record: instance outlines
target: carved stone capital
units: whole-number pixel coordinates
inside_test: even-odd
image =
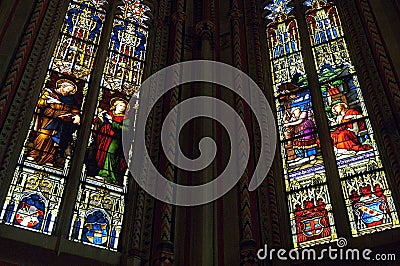
[[[208,20],[204,20],[197,23],[197,24],[195,28],[195,33],[203,39],[209,39],[212,37],[215,32],[215,25],[212,21]]]
[[[240,243],[240,265],[258,265],[257,260],[257,255],[256,241],[252,239],[247,239],[249,240],[245,240]]]
[[[137,258],[141,260],[143,260],[143,259],[145,255],[143,251],[136,248],[135,248],[133,249],[132,249],[128,251],[128,255],[129,257],[133,257]]]
[[[168,241],[161,241],[157,246],[157,248],[156,257],[153,259],[154,265],[161,265],[170,266],[174,265],[174,255],[173,248],[174,246],[172,242]]]

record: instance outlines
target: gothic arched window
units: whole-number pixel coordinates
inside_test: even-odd
[[[266,32],[272,72],[273,89],[280,135],[280,147],[293,243],[295,248],[330,242],[338,237],[336,225],[339,221],[335,220],[329,187],[333,185],[328,179],[339,179],[340,188],[333,188],[337,191],[342,191],[350,223],[351,235],[355,237],[400,226],[399,221],[379,151],[363,97],[362,91],[354,65],[350,58],[340,18],[335,4],[326,0],[309,0],[296,2],[308,7],[305,14],[299,14],[300,10],[294,10],[295,2],[290,0],[275,0],[264,8],[271,13],[266,17],[269,21]],[[310,42],[300,36],[300,32],[309,35]],[[333,170],[327,171],[327,166],[334,164]],[[313,62],[307,62],[304,58],[313,58]],[[322,136],[330,136],[322,143]],[[329,158],[329,154],[333,154],[335,159]],[[316,116],[316,112],[323,115]],[[306,57],[307,53],[313,56]]]
[[[148,29],[145,22],[148,18],[145,14],[149,9],[138,0],[109,1],[105,0],[73,0],[69,4],[63,23],[36,106],[32,121],[1,213],[1,222],[45,234],[52,235],[59,223],[70,223],[69,239],[109,250],[117,250],[119,237],[121,231],[128,180],[127,162],[123,153],[121,142],[121,135],[126,117],[125,112],[129,109],[138,107],[139,92],[144,66]],[[76,204],[66,203],[63,196],[68,189],[77,191]],[[63,219],[70,219],[66,222],[60,218],[62,206],[71,216],[64,215]],[[129,102],[134,102],[135,106],[130,106]],[[75,187],[68,183],[76,183]]]

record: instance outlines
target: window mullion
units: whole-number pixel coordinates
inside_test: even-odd
[[[339,173],[336,164],[335,155],[332,146],[329,129],[324,107],[316,68],[314,62],[310,40],[304,11],[303,0],[296,0],[295,3],[296,17],[298,18],[299,30],[299,34],[302,45],[302,53],[304,62],[304,66],[307,74],[314,112],[315,118],[314,116],[319,132],[320,144],[325,165],[328,187],[331,197],[333,209],[333,213],[336,221],[347,221],[345,222],[337,222],[336,224],[338,236],[342,237],[351,238],[348,216],[346,214],[346,207],[343,200],[342,193],[336,193],[342,189],[340,189],[341,185],[339,178]]]
[[[105,20],[100,42],[99,43],[97,55],[95,60],[92,74],[89,82],[89,86],[81,122],[81,126],[77,140],[75,151],[75,155],[71,164],[71,169],[66,186],[63,201],[60,207],[60,212],[59,223],[55,233],[60,236],[61,240],[67,239],[70,228],[70,224],[73,211],[80,182],[80,178],[88,142],[91,131],[92,121],[95,112],[103,70],[106,62],[109,41],[113,27],[113,22],[117,9],[117,1],[110,1],[107,14]]]

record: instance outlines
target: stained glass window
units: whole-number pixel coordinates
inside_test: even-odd
[[[107,0],[72,0],[69,4],[51,60],[46,77],[39,96],[34,114],[12,181],[0,218],[3,223],[47,234],[52,234],[57,223],[60,205],[68,179],[80,179],[75,205],[70,207],[73,211],[69,239],[78,242],[110,250],[117,250],[123,220],[125,199],[127,194],[129,157],[122,153],[121,136],[124,121],[127,126],[125,114],[129,109],[134,110],[138,109],[139,89],[143,73],[148,33],[148,28],[145,23],[148,18],[145,14],[149,9],[138,0],[122,0],[111,4]],[[77,176],[70,168],[75,159],[74,152],[79,133],[84,130],[91,130],[82,172]],[[81,119],[89,110],[84,110],[85,102],[94,101],[86,96],[89,90],[94,90],[98,95],[94,117],[89,124],[81,124]],[[102,75],[94,75],[93,70],[100,43],[108,43],[107,56]],[[107,12],[114,6],[118,8],[114,19],[109,20],[113,24],[110,36],[102,35]],[[100,88],[90,87],[94,80],[100,81]],[[133,126],[135,121],[129,121]]]
[[[93,64],[96,55],[105,17],[104,5],[108,2],[104,0],[98,0],[82,1],[71,1],[49,66],[46,79],[41,90],[31,125],[24,144],[0,218],[5,223],[51,235],[58,215],[58,211],[69,170],[82,115],[82,108],[87,90]]]
[[[354,67],[351,62],[339,16],[335,5],[325,0],[306,0],[303,5],[310,7],[306,12],[306,21],[311,42],[313,54],[326,113],[329,123],[330,135],[340,177],[353,237],[399,226],[398,218],[382,164],[372,128]],[[270,12],[267,18],[270,22],[267,27],[266,34],[272,70],[273,87],[281,142],[281,154],[289,208],[294,247],[299,247],[323,243],[337,238],[326,178],[334,178],[326,174],[319,139],[311,99],[312,95],[304,68],[304,64],[297,22],[291,0],[275,0],[264,8]]]
[[[315,122],[310,91],[302,57],[297,20],[288,14],[294,9],[286,4],[290,1],[276,1],[265,8],[273,12],[267,18],[273,21],[267,25],[267,36],[271,61],[274,94],[277,111],[278,124],[280,135],[280,142],[286,188],[294,246],[298,247],[331,241],[336,238],[336,233],[329,194],[327,189],[325,169],[320,147],[317,127]]]
[[[387,182],[374,134],[363,98],[362,89],[359,83],[355,69],[350,58],[336,6],[326,0],[307,0],[303,4],[311,8],[305,13],[321,90],[327,117],[329,121],[330,132],[345,199],[351,224],[352,236],[358,236],[399,226],[399,220]]]
[[[116,250],[122,226],[124,207],[124,197],[127,191],[128,177],[128,164],[123,153],[122,144],[122,131],[124,126],[134,125],[135,121],[128,121],[124,113],[132,107],[135,111],[138,107],[139,92],[143,71],[148,31],[146,24],[147,17],[144,13],[149,9],[138,1],[123,0],[123,5],[119,6],[120,12],[113,21],[113,28],[108,48],[108,54],[102,77],[95,116],[93,120],[91,134],[85,158],[85,162],[81,177],[81,183],[72,221],[70,235],[71,239],[91,245]],[[130,106],[129,102],[135,105]]]

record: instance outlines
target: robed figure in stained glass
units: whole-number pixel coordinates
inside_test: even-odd
[[[362,114],[357,110],[352,108],[348,108],[347,104],[340,100],[333,101],[332,110],[336,117],[335,122],[337,124],[343,124],[331,133],[331,136],[335,147],[343,152],[348,151],[363,151],[372,149],[371,145],[362,144],[358,138],[360,132],[366,131],[366,126],[363,120],[354,121],[361,118]]]
[[[119,97],[115,97],[110,100],[110,110],[102,110],[98,115],[94,122],[96,128],[98,128],[96,139],[96,147],[97,145],[96,157],[97,165],[99,169],[98,176],[103,179],[108,183],[122,185],[123,177],[127,168],[127,164],[123,153],[122,144],[122,136],[123,124],[128,125],[129,121],[125,115],[125,113],[129,107],[128,102],[124,99]]]
[[[33,149],[27,158],[29,160],[35,161],[37,164],[42,165],[54,166],[56,163],[56,155],[64,152],[66,148],[74,130],[74,124],[80,124],[80,113],[79,108],[74,96],[77,91],[77,87],[75,83],[68,79],[59,79],[56,83],[55,88],[45,88],[42,93],[37,105],[37,112],[38,114],[35,121],[35,130],[37,134],[33,144]]]
[[[283,122],[283,134],[285,139],[288,140],[285,145],[288,161],[295,161],[299,163],[313,160],[317,154],[318,144],[318,139],[316,133],[316,128],[313,119],[313,113],[310,107],[311,105],[308,92],[299,92],[300,87],[294,83],[294,82],[280,84],[279,89],[280,93],[279,100],[281,107]]]
[[[290,132],[290,135],[298,137],[293,142],[293,146],[296,156],[302,160],[313,160],[317,152],[317,141],[316,137],[314,133],[316,129],[314,123],[310,118],[309,113],[310,111],[303,110],[298,106],[293,107],[289,117],[286,117],[287,121],[284,125],[285,131]]]

